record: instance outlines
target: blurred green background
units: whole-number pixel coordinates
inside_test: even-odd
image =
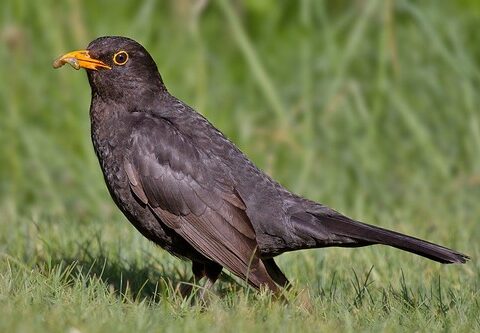
[[[1,331],[29,330],[64,331],[70,326],[88,331],[122,330],[157,328],[155,321],[138,321],[152,310],[167,327],[210,331],[220,312],[225,320],[215,328],[221,331],[231,326],[255,331],[268,329],[307,330],[317,327],[375,330],[418,327],[479,329],[479,297],[480,181],[480,2],[473,0],[449,1],[313,1],[228,1],[188,0],[166,1],[47,1],[3,0],[0,11],[0,292]],[[228,295],[231,282],[220,284],[227,294],[203,317],[170,294],[168,282],[189,278],[189,266],[163,252],[142,238],[117,211],[106,190],[90,140],[88,111],[91,93],[84,73],[67,68],[52,70],[51,62],[66,51],[83,48],[94,38],[104,35],[124,35],[137,40],[151,52],[170,92],[201,112],[239,146],[255,163],[289,189],[362,220],[438,242],[473,256],[467,266],[441,266],[392,249],[376,247],[358,250],[333,249],[300,252],[284,255],[279,262],[298,289],[308,290],[310,308],[297,298],[286,310],[280,305],[260,306],[262,299],[243,302],[234,297],[239,293],[255,298],[243,289]],[[356,272],[363,277],[374,264],[370,306],[357,307],[355,299],[367,289],[355,289]],[[338,279],[338,298],[324,295],[334,279]],[[391,298],[393,314],[376,309]],[[256,316],[276,319],[256,322]],[[85,288],[92,294],[84,301]],[[450,306],[443,311],[444,298]]]

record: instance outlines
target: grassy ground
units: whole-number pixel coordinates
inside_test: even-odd
[[[480,226],[480,112],[480,38],[478,32],[480,8],[475,1],[274,1],[143,1],[121,6],[118,1],[3,1],[0,22],[0,332],[56,332],[209,331],[289,332],[348,331],[480,331]],[[181,300],[173,291],[174,284],[189,278],[189,267],[142,238],[117,211],[107,194],[89,139],[89,90],[85,75],[66,68],[53,72],[50,61],[63,52],[84,47],[92,38],[109,34],[127,35],[140,41],[151,51],[171,92],[201,111],[259,165],[288,188],[359,219],[444,244],[469,254],[473,259],[466,265],[444,266],[387,247],[314,250],[282,255],[278,262],[295,286],[287,295],[288,303],[274,301],[269,294],[258,294],[232,281],[227,274],[218,286],[217,297],[206,311]]]

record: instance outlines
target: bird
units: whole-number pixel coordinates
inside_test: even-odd
[[[464,263],[469,259],[467,255],[434,243],[352,219],[335,210],[291,192],[257,167],[220,131],[203,116],[168,91],[153,58],[141,44],[130,38],[119,36],[107,36],[94,39],[85,49],[69,52],[56,59],[53,64],[54,69],[70,63],[75,69],[85,69],[91,89],[90,117],[92,142],[110,195],[117,206],[140,233],[173,255],[191,262],[194,282],[206,278],[204,289],[211,290],[224,268],[255,289],[266,289],[278,294],[290,286],[290,282],[273,259],[280,254],[295,250],[330,247],[353,248],[379,244],[410,252],[443,264]]]

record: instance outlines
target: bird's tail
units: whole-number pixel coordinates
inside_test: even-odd
[[[315,212],[303,212],[292,216],[297,235],[302,237],[302,235],[314,240],[317,244],[307,247],[341,246],[339,247],[355,247],[378,244],[387,245],[425,257],[438,262],[446,264],[455,263],[465,263],[470,257],[454,250],[423,240],[392,231],[353,220],[335,211],[323,207],[319,210],[315,209]]]

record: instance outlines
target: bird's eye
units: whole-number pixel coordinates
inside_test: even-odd
[[[116,55],[113,56],[113,60],[116,65],[124,65],[128,60],[128,53],[124,51],[120,51],[114,54]]]

